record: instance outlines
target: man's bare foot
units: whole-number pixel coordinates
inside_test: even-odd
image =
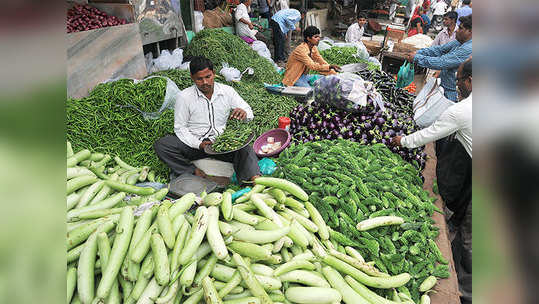
[[[195,168],[194,175],[205,178],[207,175],[204,173],[205,172],[197,168]]]

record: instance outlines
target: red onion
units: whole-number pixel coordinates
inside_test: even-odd
[[[127,24],[127,20],[119,18],[115,16],[110,16],[96,8],[92,7],[88,5],[76,5],[67,11],[67,23],[66,28],[68,33],[88,30],[101,28],[110,26],[114,26],[122,24]]]

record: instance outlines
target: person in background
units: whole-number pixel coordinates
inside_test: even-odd
[[[261,17],[269,20],[269,19],[271,16],[270,9],[271,1],[269,0],[258,0],[259,12]]]
[[[410,37],[420,33],[422,34],[423,32],[423,25],[424,23],[422,17],[421,19],[420,11],[421,11],[420,7],[417,7],[412,17],[411,18],[408,33],[408,37]]]
[[[450,2],[451,6],[451,10],[454,11],[458,8],[460,1],[461,0],[451,0]]]
[[[270,3],[270,11],[272,15],[276,13],[281,10],[289,9],[289,1],[287,0],[271,0]]]
[[[430,13],[431,1],[429,0],[424,0],[422,4],[422,7],[425,13],[425,14],[429,14]],[[429,16],[429,21],[431,18],[431,16]]]
[[[455,40],[456,34],[456,30],[457,12],[447,12],[444,16],[444,20],[443,22],[444,28],[435,38],[431,46],[436,46],[443,45],[452,41]]]
[[[472,1],[470,0],[463,0],[462,2],[462,6],[454,11],[458,14],[458,18],[470,15],[472,14]],[[457,21],[457,26],[460,25],[460,21]]]
[[[259,40],[267,44],[267,42],[264,36],[256,30],[254,28],[255,26],[262,30],[262,28],[260,25],[252,23],[249,14],[250,6],[253,0],[240,0],[241,3],[236,7],[234,17],[235,15],[236,27],[236,34],[240,37],[247,37],[253,40]]]
[[[213,142],[224,131],[228,119],[251,120],[254,116],[251,108],[232,87],[214,82],[215,73],[213,63],[204,57],[194,57],[190,63],[191,80],[196,84],[181,91],[176,98],[174,113],[174,134],[160,138],[154,145],[157,156],[171,169],[171,180],[187,172],[202,177],[207,177],[205,173],[192,165],[192,161],[209,157],[204,151],[205,147]],[[234,169],[240,181],[253,180],[261,174],[258,164],[258,159],[252,147],[249,145],[235,152],[219,155],[212,155],[212,157],[226,162],[234,163]]]
[[[218,0],[213,4],[216,6],[206,9],[202,15],[204,16],[203,23],[204,28],[217,28],[231,26],[233,25],[233,19],[230,13],[222,9],[221,5],[222,5],[223,0]]]
[[[269,21],[269,25],[272,30],[272,35],[274,47],[274,60],[278,65],[282,65],[286,60],[285,49],[287,41],[287,35],[291,35],[292,31],[296,30],[295,24],[299,22],[305,15],[304,11],[301,12],[295,9],[285,9],[277,12],[273,15]],[[299,27],[296,31],[300,31]]]
[[[427,35],[430,26],[431,24],[431,20],[428,16],[427,14],[427,10],[424,8],[422,8],[420,14],[423,24],[422,28],[423,30],[423,34]]]
[[[471,303],[472,293],[472,107],[472,62],[471,57],[458,68],[457,79],[460,101],[445,110],[431,126],[406,136],[396,136],[390,141],[394,145],[410,148],[416,148],[447,136],[447,142],[442,154],[438,156],[436,169],[437,181],[440,194],[446,206],[453,214],[448,220],[449,229],[451,234],[455,233],[455,237],[452,241],[452,251],[458,278],[462,303]]]
[[[345,41],[348,43],[360,42],[365,30],[367,23],[367,17],[366,13],[359,13],[357,16],[357,22],[349,26],[346,33],[345,37]]]
[[[407,59],[411,62],[417,63],[419,66],[436,70],[441,70],[440,76],[441,80],[441,85],[444,89],[446,98],[453,101],[457,101],[456,80],[456,71],[460,64],[466,60],[472,53],[472,15],[460,18],[461,24],[456,33],[456,40],[443,45],[421,49],[416,52],[412,52],[408,54]]]
[[[308,26],[303,33],[304,37],[304,42],[297,46],[290,56],[286,65],[286,69],[282,83],[287,86],[291,86],[310,87],[309,80],[310,80],[309,71],[312,70],[316,71],[324,75],[334,74],[338,71],[340,71],[340,67],[336,65],[330,65],[323,59],[318,50],[317,46],[320,40],[320,30],[314,26]]]

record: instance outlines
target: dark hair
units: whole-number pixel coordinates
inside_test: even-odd
[[[299,9],[300,15],[305,15],[307,11],[305,8],[301,8],[300,11]]]
[[[461,17],[459,18],[460,24],[460,26],[466,28],[464,29],[472,30],[472,15],[468,15],[468,16]]]
[[[320,30],[317,27],[313,26],[308,26],[304,31],[303,35],[304,37],[304,41],[307,42],[307,38],[310,38],[314,36],[315,35],[320,34]]]
[[[461,74],[463,79],[464,78],[472,77],[472,59],[468,60],[463,63],[462,74]]]
[[[463,0],[462,4],[465,5],[469,5],[471,2],[471,0]]]
[[[214,70],[214,66],[212,62],[208,59],[204,57],[200,56],[196,56],[191,59],[189,66],[191,75],[193,75],[200,71],[201,71],[207,68],[212,71]]]
[[[445,13],[444,17],[450,18],[451,19],[455,21],[457,20],[458,16],[458,15],[455,11],[452,11]]]
[[[362,12],[361,12],[357,14],[357,18],[355,19],[362,19],[362,18],[364,19],[368,19],[368,17],[366,13]]]

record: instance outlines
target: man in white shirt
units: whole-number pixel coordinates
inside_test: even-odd
[[[453,212],[448,222],[450,232],[455,232],[455,237],[452,241],[453,256],[458,277],[462,303],[471,303],[472,289],[471,283],[472,271],[472,143],[472,60],[470,59],[459,66],[457,74],[457,84],[461,101],[450,107],[429,127],[403,137],[397,136],[392,139],[392,144],[409,148],[414,148],[450,135],[437,159],[436,176],[439,190],[447,208]]]
[[[262,34],[258,32],[258,30],[254,29],[255,26],[262,30],[262,28],[260,25],[252,23],[249,15],[250,7],[252,0],[240,0],[241,3],[236,7],[234,15],[236,24],[236,34],[240,37],[248,37],[254,40],[259,40],[267,44],[267,41]]]
[[[361,42],[361,39],[364,33],[367,22],[367,15],[364,13],[359,13],[357,16],[357,22],[350,25],[346,32],[345,39],[346,42],[349,43]]]
[[[194,167],[191,162],[200,159],[210,157],[204,151],[205,147],[213,142],[224,131],[228,119],[252,120],[254,116],[250,107],[232,87],[218,83],[214,83],[215,72],[212,62],[204,57],[194,57],[190,63],[191,77],[195,85],[185,89],[178,94],[175,105],[174,122],[174,134],[165,136],[157,141],[154,146],[157,155],[171,170],[171,180],[176,177],[186,172],[205,177],[205,173]],[[212,155],[211,157],[224,161],[233,163],[239,181],[251,180],[260,175],[257,156],[251,146],[246,146],[238,151],[221,155]]]

